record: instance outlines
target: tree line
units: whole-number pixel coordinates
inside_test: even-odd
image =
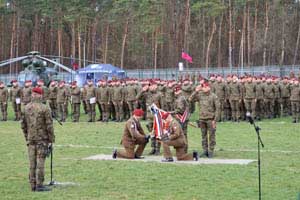
[[[298,0],[65,0],[0,0],[0,60],[21,56],[32,50],[40,51],[44,55],[54,55],[79,59],[89,60],[102,63],[111,63],[124,69],[163,68],[175,67],[182,61],[181,54],[183,50],[193,57],[193,64],[186,63],[186,67],[199,67],[208,69],[210,67],[230,67],[268,65],[292,65],[299,64],[300,12],[300,4]],[[14,65],[13,71],[17,72],[21,66]],[[64,61],[66,65],[70,65],[69,61]],[[79,66],[83,67],[83,62],[79,62]]]

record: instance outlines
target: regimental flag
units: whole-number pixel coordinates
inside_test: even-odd
[[[183,59],[189,62],[189,63],[193,63],[193,61],[192,57],[188,54],[184,52],[182,52],[182,59]]]
[[[162,114],[167,112],[160,109],[153,103],[149,108],[154,117],[153,127],[155,138],[161,139],[162,137],[165,133],[164,128],[164,124],[162,118]]]
[[[186,121],[189,117],[189,112],[187,107],[182,115],[178,114],[176,114],[176,118],[179,119],[179,120],[181,123],[182,124],[186,122]]]

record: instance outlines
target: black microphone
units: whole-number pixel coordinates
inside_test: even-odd
[[[254,122],[253,118],[252,117],[250,112],[247,112],[246,115],[247,120],[251,123],[249,124],[253,124]]]

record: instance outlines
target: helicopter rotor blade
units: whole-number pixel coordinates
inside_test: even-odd
[[[72,74],[77,73],[75,71],[59,63],[44,57],[40,56],[36,56],[36,57],[51,63],[58,66],[59,67],[70,73],[74,73]]]
[[[22,56],[24,57],[13,58],[15,59],[10,59],[0,64],[0,68],[1,67],[17,62],[21,60],[23,60],[29,57],[30,56]]]

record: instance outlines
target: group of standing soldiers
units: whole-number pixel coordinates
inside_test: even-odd
[[[37,86],[43,88],[43,103],[48,103],[51,109],[53,116],[59,117],[60,121],[64,122],[69,114],[69,104],[71,104],[71,115],[73,122],[78,122],[80,115],[80,106],[83,105],[84,112],[89,115],[88,122],[102,121],[107,122],[108,120],[119,122],[129,118],[135,108],[141,108],[145,111],[144,118],[151,120],[151,115],[148,108],[153,102],[162,109],[168,111],[174,111],[174,106],[176,98],[174,89],[179,86],[185,99],[188,99],[195,89],[204,79],[200,80],[196,83],[187,79],[180,82],[175,81],[155,80],[144,80],[128,79],[124,80],[105,81],[101,80],[95,83],[91,79],[81,88],[74,82],[67,84],[63,81],[52,81],[47,88],[42,80],[37,81]],[[226,121],[231,120],[237,122],[246,119],[246,112],[250,112],[253,118],[260,120],[264,118],[273,118],[292,115],[294,123],[299,122],[299,106],[300,102],[299,85],[299,80],[286,77],[281,78],[268,76],[247,76],[239,77],[236,75],[229,75],[225,79],[219,75],[214,75],[209,78],[209,82],[213,93],[217,95],[220,105],[217,121]],[[8,101],[11,101],[15,116],[16,121],[20,120],[21,106],[27,105],[31,100],[32,81],[26,81],[24,87],[20,87],[17,81],[13,79],[12,86],[8,91],[3,82],[0,82],[0,104],[3,122],[7,120],[7,109]],[[195,110],[195,103],[188,102],[191,113]],[[96,120],[96,109],[99,110],[100,115]]]

